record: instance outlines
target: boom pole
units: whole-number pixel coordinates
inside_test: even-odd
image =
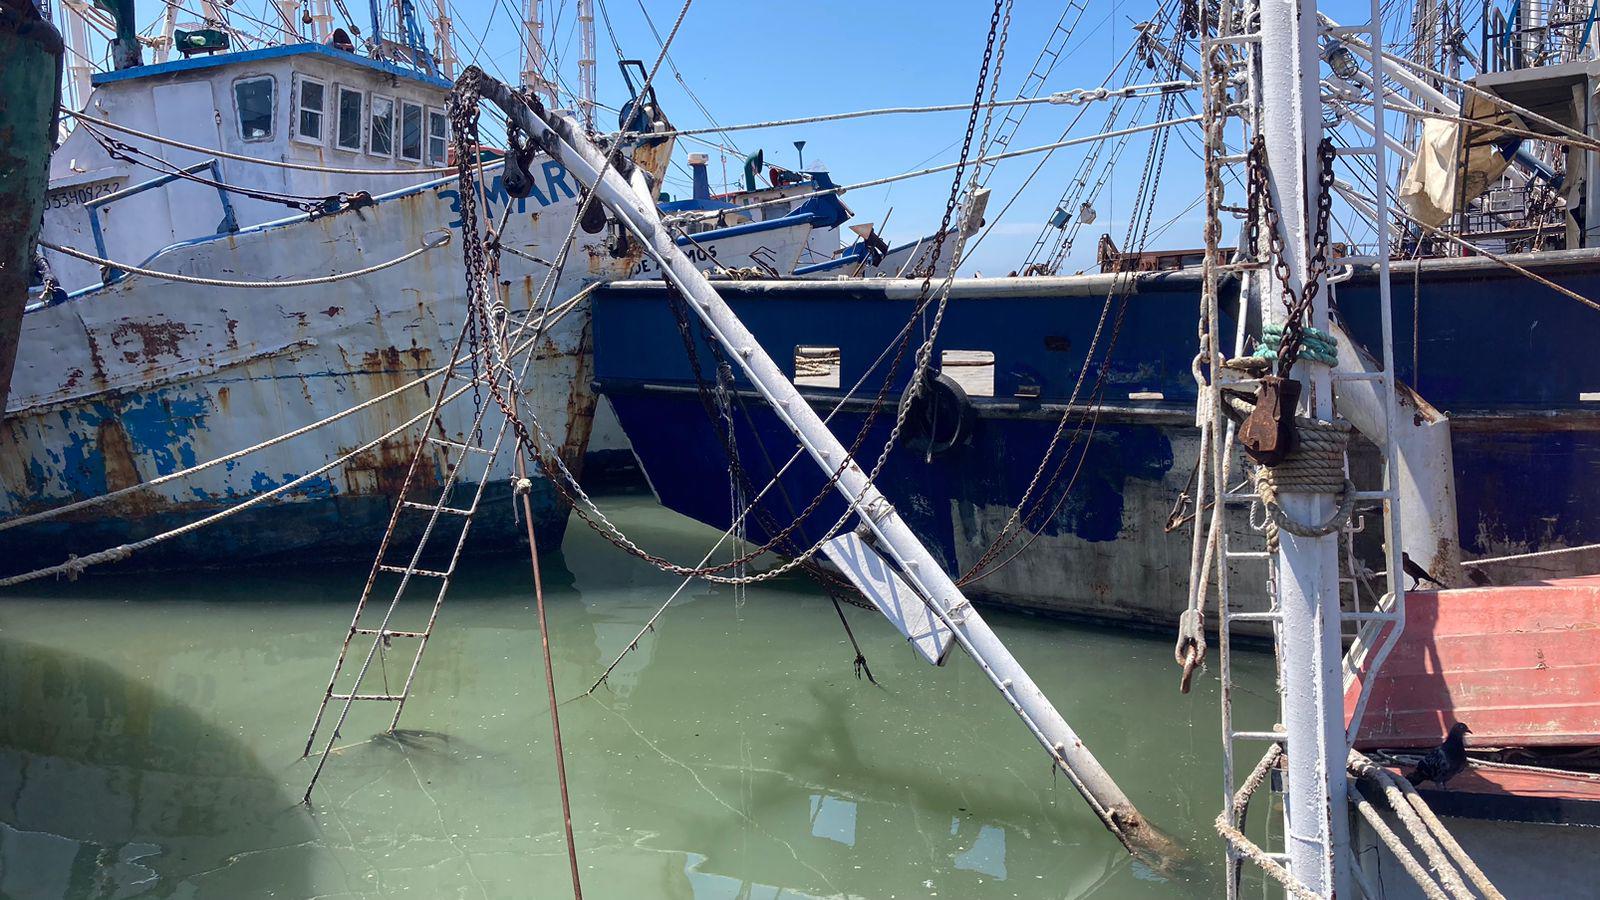
[[[875,548],[922,599],[1005,698],[1058,767],[1076,787],[1102,822],[1132,853],[1163,864],[1171,860],[1174,845],[1139,814],[1135,807],[902,519],[811,407],[660,223],[653,187],[638,168],[624,174],[606,165],[604,155],[573,120],[554,114],[537,102],[531,105],[505,85],[473,67],[462,78],[478,78],[482,97],[496,104],[543,150],[561,163],[640,239],[647,252],[659,262],[665,278],[688,299],[688,305],[723,346],[816,463],[827,473],[840,472],[833,484],[858,515]]]

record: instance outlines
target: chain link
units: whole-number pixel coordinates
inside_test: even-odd
[[[1278,212],[1268,182],[1265,138],[1257,135],[1248,154],[1250,231],[1251,248],[1259,252],[1258,222],[1264,222],[1267,230],[1268,248],[1274,273],[1279,283],[1287,316],[1279,349],[1278,376],[1286,379],[1300,356],[1311,307],[1328,267],[1329,229],[1334,168],[1334,149],[1331,139],[1325,138],[1318,145],[1319,168],[1314,231],[1310,257],[1301,290],[1297,293],[1291,285],[1291,274]]]

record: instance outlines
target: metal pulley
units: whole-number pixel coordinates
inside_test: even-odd
[[[1238,439],[1248,455],[1259,464],[1270,467],[1279,464],[1295,449],[1297,438],[1295,427],[1295,413],[1302,387],[1301,382],[1274,375],[1265,375],[1260,378],[1253,409],[1240,426],[1238,432]]]

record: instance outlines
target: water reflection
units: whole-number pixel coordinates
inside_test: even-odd
[[[116,898],[204,891],[220,897],[233,885],[250,885],[264,871],[290,895],[311,890],[303,868],[294,864],[295,853],[278,854],[271,850],[311,839],[310,821],[255,754],[190,705],[132,679],[101,662],[58,649],[0,639],[0,817],[0,895],[21,898],[88,897]]]

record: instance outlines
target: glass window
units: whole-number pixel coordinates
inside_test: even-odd
[[[363,146],[363,128],[364,94],[360,91],[340,86],[339,91],[337,148],[359,152]]]
[[[408,102],[401,102],[401,133],[400,156],[404,159],[418,161],[422,160],[424,136],[423,131],[423,106]]]
[[[270,76],[239,80],[234,83],[235,102],[241,139],[247,141],[271,140],[273,134],[274,92],[275,80]]]
[[[323,139],[324,131],[323,126],[325,110],[325,84],[306,78],[299,78],[298,83],[296,127],[296,138],[321,143]]]
[[[430,108],[428,112],[428,161],[430,165],[444,165],[447,161],[448,120],[443,111]]]
[[[394,103],[392,99],[373,94],[370,101],[370,110],[369,152],[375,155],[386,156],[393,156]]]

